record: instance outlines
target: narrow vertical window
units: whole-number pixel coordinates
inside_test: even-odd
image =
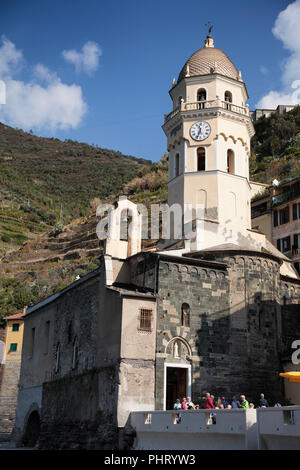
[[[76,336],[73,342],[73,346],[72,363],[72,368],[73,370],[76,369],[78,361],[78,343],[77,338]]]
[[[181,312],[181,316],[182,316],[181,320],[182,326],[186,327],[190,327],[190,308],[189,304],[185,303],[182,304]]]
[[[229,149],[227,152],[227,172],[231,174],[234,174],[234,154],[233,150]]]
[[[179,170],[180,172],[179,167],[180,169],[179,164],[180,162],[179,157],[180,159],[179,154],[176,154],[175,161],[175,176],[178,177],[179,175]]]
[[[206,167],[205,147],[201,147],[197,149],[197,171],[205,171]]]
[[[60,367],[60,343],[57,343],[56,349],[55,366],[55,372],[57,373],[59,371]]]

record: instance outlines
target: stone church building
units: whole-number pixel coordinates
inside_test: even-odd
[[[250,140],[254,133],[247,103],[248,91],[240,73],[224,52],[214,46],[214,40],[208,34],[203,47],[189,58],[169,92],[174,108],[165,118],[163,129],[167,137],[169,159],[168,203],[182,208],[183,216],[179,223],[194,230],[184,230],[185,236],[161,240],[151,249],[141,250],[141,215],[137,206],[121,197],[112,214],[110,232],[106,240],[100,268],[28,310],[25,319],[23,351],[15,430],[15,440],[31,446],[37,442],[40,448],[95,448],[108,449],[130,445],[130,435],[125,431],[130,411],[171,409],[177,397],[191,396],[194,403],[200,403],[206,392],[227,397],[243,394],[254,403],[263,391],[270,402],[287,400],[279,374],[291,360],[293,341],[300,338],[300,280],[290,260],[269,243],[263,233],[251,229],[250,207],[252,196],[264,186],[249,182]],[[134,222],[134,229],[129,237],[121,237],[120,222],[125,210]]]

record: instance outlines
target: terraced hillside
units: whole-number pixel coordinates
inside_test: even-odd
[[[0,124],[0,255],[16,245],[20,245],[34,234],[41,233],[56,225],[61,226],[80,216],[84,216],[91,205],[93,199],[105,199],[113,193],[118,193],[124,184],[136,176],[142,167],[151,165],[150,161],[124,155],[118,152],[68,140],[64,142],[53,138],[43,138]]]

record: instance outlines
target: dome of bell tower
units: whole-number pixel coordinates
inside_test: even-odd
[[[222,50],[214,47],[213,39],[208,35],[205,41],[204,47],[195,52],[188,60],[183,67],[178,77],[177,84],[186,77],[206,75],[214,73],[218,73],[227,77],[237,80],[239,80],[239,74],[234,64]]]

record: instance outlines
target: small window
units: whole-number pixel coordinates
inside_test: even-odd
[[[148,309],[141,308],[140,311],[140,315],[139,319],[140,321],[139,326],[139,330],[144,331],[152,331],[152,310]]]
[[[279,225],[282,225],[289,222],[289,206],[287,206],[283,209],[279,210]]]
[[[274,227],[278,226],[278,211],[276,210],[274,210],[273,217],[273,221]]]
[[[19,330],[19,323],[14,323],[12,326],[12,331],[14,332],[18,332]]]
[[[205,156],[205,148],[203,147],[201,147],[197,149],[197,171],[205,171],[206,167]]]
[[[17,343],[11,343],[10,346],[9,352],[16,352],[17,350]]]
[[[185,303],[183,303],[182,306],[181,311],[182,309],[182,326],[186,327],[190,327],[190,308],[189,304]]]

